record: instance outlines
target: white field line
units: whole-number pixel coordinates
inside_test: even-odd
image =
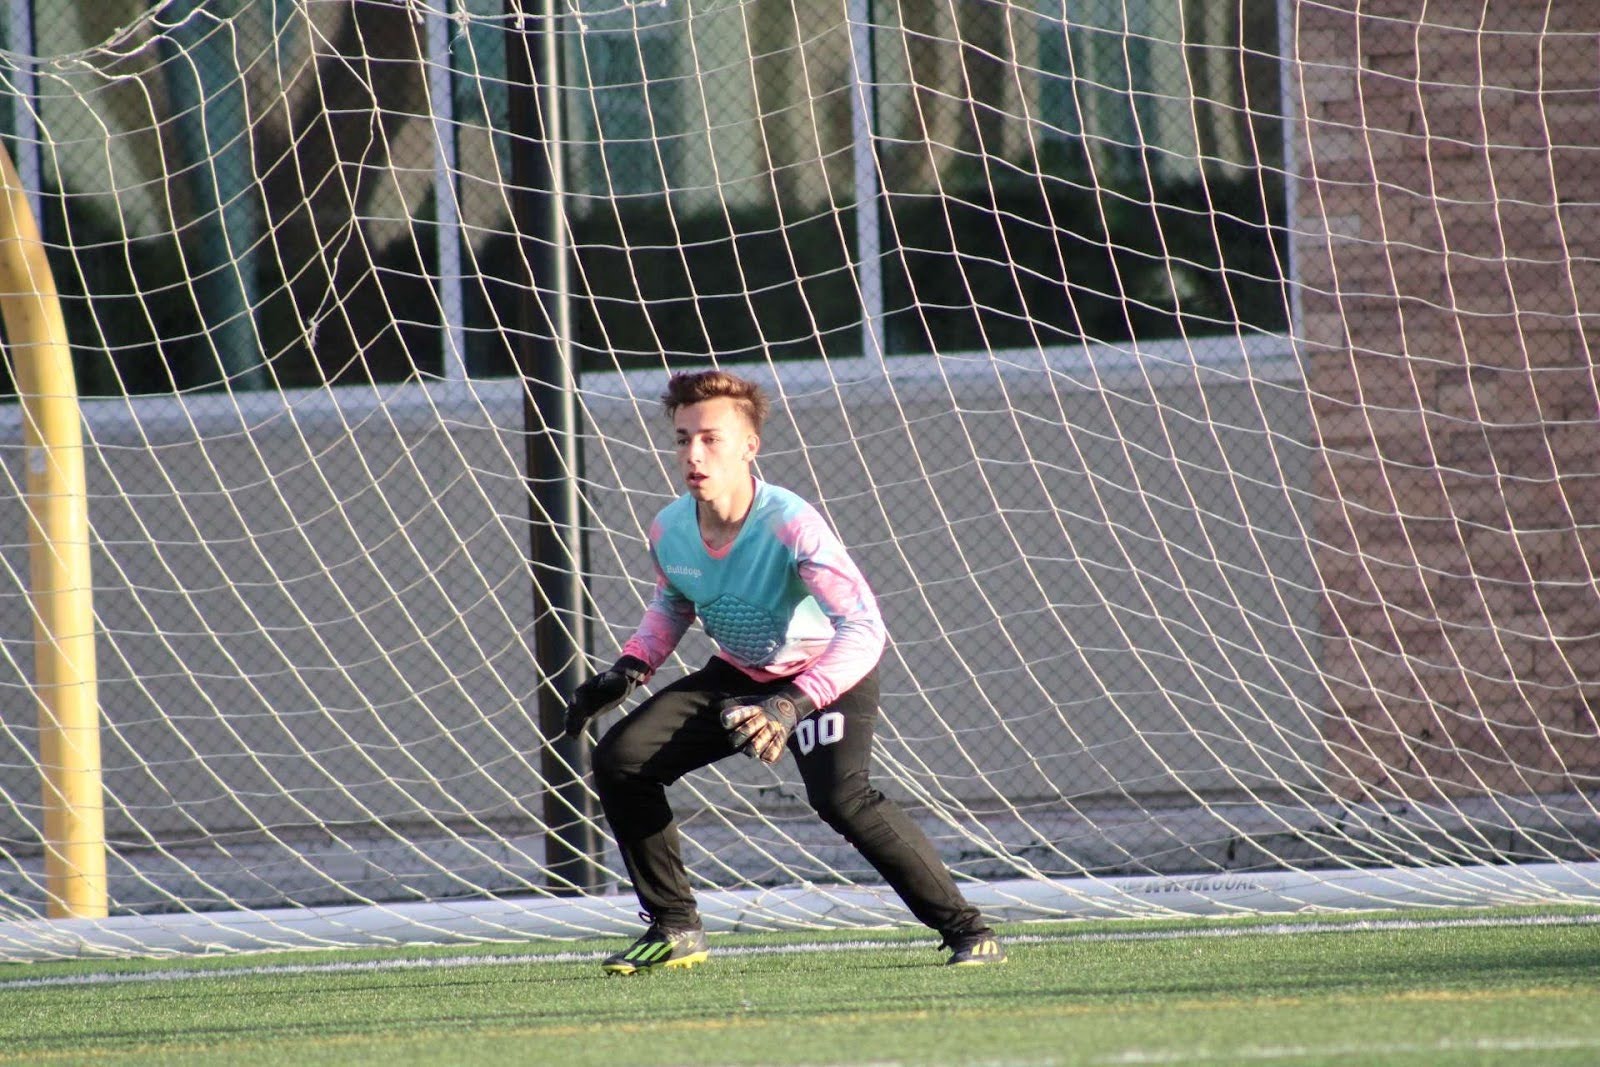
[[[1159,1067],[1170,1064],[1255,1062],[1259,1063],[1286,1062],[1308,1059],[1346,1059],[1357,1063],[1387,1055],[1431,1055],[1458,1052],[1504,1053],[1558,1052],[1600,1047],[1600,1038],[1572,1038],[1541,1036],[1460,1039],[1443,1038],[1435,1042],[1346,1043],[1322,1045],[1247,1045],[1229,1048],[1131,1049],[1084,1058],[1052,1056],[968,1061],[965,1067],[1065,1067],[1070,1064],[1089,1064],[1107,1067]],[[799,1067],[919,1067],[921,1061],[896,1060],[846,1064],[835,1063],[804,1065]]]
[[[1445,1038],[1432,1042],[1385,1042],[1318,1045],[1247,1045],[1229,1048],[1208,1049],[1204,1047],[1167,1050],[1147,1050],[1133,1049],[1089,1059],[1089,1063],[1119,1067],[1216,1062],[1273,1062],[1309,1059],[1345,1059],[1362,1062],[1378,1056],[1405,1055],[1423,1056],[1457,1052],[1512,1053],[1550,1052],[1600,1048],[1600,1038],[1527,1036],[1460,1039]],[[1040,1067],[1052,1061],[1039,1061]]]
[[[608,954],[602,950],[527,953],[522,955],[488,956],[465,955],[303,964],[286,963],[231,967],[200,968],[186,967],[147,971],[101,972],[0,980],[0,992],[49,987],[113,985],[247,977],[394,972],[469,967],[527,966],[543,963],[596,962]],[[1047,934],[1005,934],[1002,939],[1006,945],[1154,941],[1367,932],[1514,927],[1579,926],[1600,925],[1600,913],[1574,915],[1352,920],[1325,923],[1308,921],[1239,926]],[[901,940],[851,941],[717,947],[713,941],[713,954],[718,957],[771,956],[917,947],[919,943]]]
[[[1383,1042],[1316,1045],[1247,1045],[1226,1048],[1186,1047],[1179,1049],[1130,1049],[1083,1058],[1054,1056],[973,1060],[965,1067],[1065,1067],[1070,1064],[1089,1064],[1107,1067],[1159,1067],[1170,1064],[1259,1062],[1264,1063],[1310,1059],[1345,1059],[1358,1063],[1389,1055],[1431,1055],[1460,1052],[1508,1053],[1556,1052],[1600,1047],[1600,1038],[1530,1036],[1459,1039],[1444,1038],[1434,1042]],[[858,1064],[821,1063],[799,1067],[919,1067],[920,1061],[893,1060]]]

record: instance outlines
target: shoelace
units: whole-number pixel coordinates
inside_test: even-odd
[[[941,951],[947,949],[959,951],[988,939],[993,935],[981,933],[977,934],[951,935],[941,935],[941,941],[936,950]]]
[[[674,941],[679,937],[693,931],[687,930],[676,930],[665,927],[654,916],[647,912],[641,911],[637,913],[639,918],[649,925],[642,939],[652,939]]]
[[[647,929],[638,941],[651,940],[662,940],[667,939],[666,933],[654,916],[644,910],[636,913],[640,920],[647,923]]]

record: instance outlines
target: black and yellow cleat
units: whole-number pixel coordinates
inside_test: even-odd
[[[954,952],[946,962],[946,966],[980,966],[1004,963],[1007,957],[1004,950],[991,929],[981,929],[968,933],[945,935],[939,948],[951,948]]]
[[[602,963],[603,970],[613,975],[630,975],[659,968],[673,969],[690,967],[706,961],[709,955],[708,943],[703,929],[669,930],[653,922],[648,930],[628,948],[606,958]]]

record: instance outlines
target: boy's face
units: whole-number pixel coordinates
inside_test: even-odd
[[[718,397],[679,408],[674,415],[674,429],[678,462],[688,491],[698,500],[715,500],[736,493],[749,483],[751,463],[759,449],[760,439],[732,399]]]

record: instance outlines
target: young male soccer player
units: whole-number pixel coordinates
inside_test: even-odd
[[[774,764],[787,748],[794,755],[810,802],[822,819],[855,846],[922,922],[942,934],[953,966],[999,963],[1005,953],[977,910],[963,898],[926,836],[898,806],[869,784],[868,767],[878,694],[877,669],[886,636],[874,596],[846,550],[815,509],[791,492],[755,479],[751,473],[769,403],[757,384],[718,370],[674,375],[661,399],[674,427],[678,464],[688,492],[658,513],[648,536],[658,584],[642,622],[613,666],[577,687],[566,710],[566,731],[576,737],[590,718],[618,706],[665,661],[697,616],[719,649],[705,666],[658,691],[607,732],[594,751],[594,784],[650,927],[633,945],[603,961],[606,972],[626,975],[656,967],[686,967],[706,960],[708,948],[682,860],[678,832],[664,788],[688,772],[741,751]]]

